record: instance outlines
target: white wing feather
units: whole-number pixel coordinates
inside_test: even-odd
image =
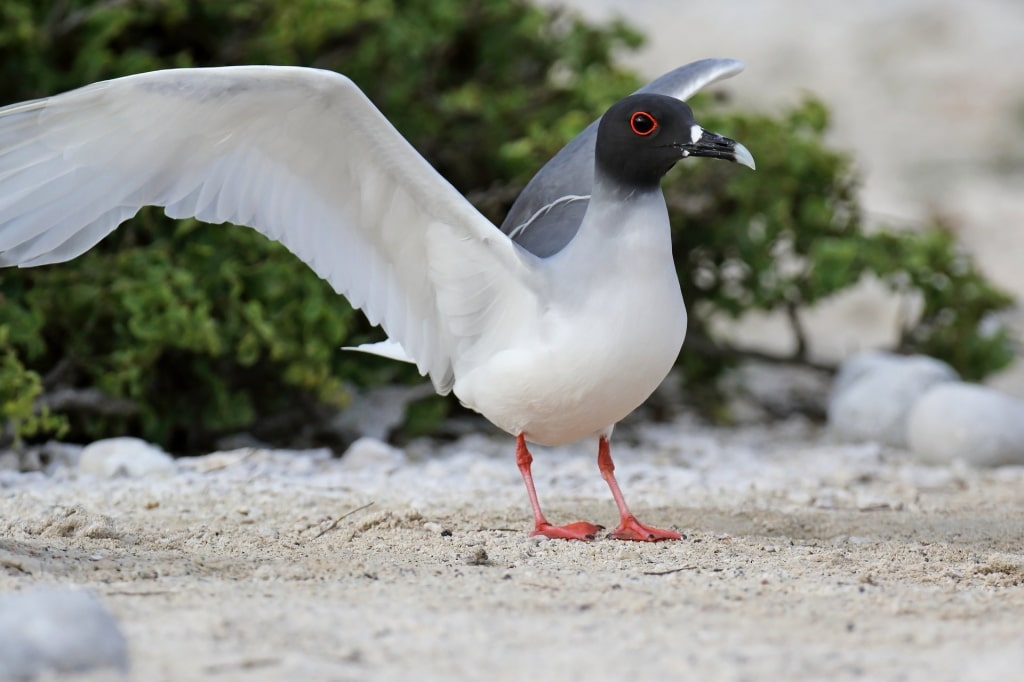
[[[528,296],[530,257],[485,219],[410,146],[351,80],[331,72],[300,68],[259,66],[159,71],[95,84],[69,93],[0,109],[0,265],[32,266],[69,260],[86,251],[145,205],[162,205],[169,216],[248,225],[282,243],[387,332],[444,393],[453,385],[452,363],[461,343],[487,326],[485,319],[505,300]],[[460,253],[459,260],[445,258],[443,281],[436,281],[429,254]],[[486,280],[487,292],[453,290],[449,282]]]

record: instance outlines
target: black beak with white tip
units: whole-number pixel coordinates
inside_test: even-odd
[[[731,139],[715,133],[698,128],[699,136],[694,142],[678,144],[683,156],[693,156],[714,158],[726,160],[741,164],[752,169],[756,168],[753,156],[745,146]]]

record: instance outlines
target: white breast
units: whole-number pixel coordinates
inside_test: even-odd
[[[504,338],[482,338],[469,363],[456,367],[455,393],[465,403],[511,434],[523,433],[531,441],[548,445],[562,444],[605,431],[645,401],[669,372],[679,352],[686,330],[686,313],[672,259],[667,211],[660,190],[632,198],[628,203],[592,201],[578,235],[563,251],[544,261],[545,285],[531,314],[516,315],[516,324],[505,326]]]

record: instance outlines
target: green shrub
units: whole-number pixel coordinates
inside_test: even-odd
[[[983,323],[1013,303],[1010,297],[987,281],[944,226],[938,223],[914,231],[866,230],[857,200],[858,180],[850,156],[828,148],[824,141],[829,116],[823,104],[810,98],[778,117],[710,110],[703,122],[707,127],[748,142],[757,158],[758,171],[753,174],[726,164],[680,164],[679,180],[668,185],[666,195],[674,225],[674,254],[686,299],[695,310],[682,359],[690,375],[713,378],[729,363],[750,355],[710,336],[707,322],[716,315],[739,316],[752,310],[788,312],[799,345],[793,354],[765,359],[809,364],[805,339],[799,321],[801,311],[852,286],[869,274],[877,277],[895,292],[920,297],[922,305],[920,318],[909,320],[894,351],[926,353],[946,360],[966,379],[978,380],[1007,365],[1012,359],[1011,340],[1005,327],[988,331]]]
[[[42,383],[38,374],[25,368],[8,342],[8,328],[0,325],[0,419],[0,440],[11,439],[17,441],[24,437],[30,437],[40,433],[54,433],[61,436],[66,430],[67,422],[62,416],[50,414],[49,408],[44,404],[36,406],[36,398],[42,394]]]
[[[418,380],[411,368],[337,350],[375,337],[366,322],[297,259],[251,230],[173,221],[148,208],[92,251],[68,264],[24,270],[0,270],[0,421],[9,437],[67,425],[76,440],[131,432],[178,450],[203,449],[219,434],[246,429],[269,439],[287,439],[297,426],[345,404],[345,385]],[[622,24],[589,25],[575,16],[516,0],[367,0],[248,0],[226,3],[156,0],[113,2],[61,0],[8,0],[0,6],[0,102],[14,102],[62,91],[94,81],[157,68],[255,63],[298,64],[334,69],[351,77],[439,171],[497,222],[537,168],[608,105],[640,84],[634,75],[616,66],[615,55],[640,44],[640,36]],[[983,280],[944,233],[866,235],[861,228],[851,162],[822,143],[827,116],[822,105],[810,101],[779,117],[728,113],[705,97],[695,107],[704,125],[746,142],[758,159],[756,175],[717,162],[687,164],[666,187],[677,230],[676,255],[685,294],[691,303],[691,339],[683,356],[688,376],[713,380],[737,353],[708,336],[706,321],[711,314],[799,308],[850,286],[869,271],[898,287],[921,291],[926,306],[921,322],[905,332],[903,346],[944,356],[970,377],[983,376],[1008,360],[1005,335],[981,336],[979,323],[1008,300]],[[90,404],[65,410],[66,423],[33,406],[54,390],[96,388],[120,407]],[[441,403],[418,413],[436,420],[443,410]],[[801,263],[796,270],[778,268],[780,256]]]

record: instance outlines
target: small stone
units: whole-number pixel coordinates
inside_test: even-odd
[[[70,444],[52,440],[40,445],[35,445],[16,451],[0,452],[0,469],[11,469],[16,471],[27,472],[44,471],[51,475],[60,470],[74,470],[77,466],[78,460],[83,449],[80,445]]]
[[[960,461],[979,467],[1024,464],[1024,400],[979,385],[956,382],[934,387],[915,404],[908,421],[908,438],[911,450],[918,459],[927,463],[942,464]]]
[[[19,458],[18,454],[10,450],[6,450],[4,451],[0,451],[0,471],[11,471],[16,472],[20,471]]]
[[[80,472],[105,478],[126,477],[133,478],[170,476],[176,472],[173,458],[158,447],[140,439],[127,437],[121,437],[97,441],[84,448],[79,459],[78,467]]]
[[[955,371],[945,363],[926,356],[905,356],[876,352],[868,352],[853,356],[842,365],[836,377],[828,405],[828,422],[832,431],[841,437],[853,440],[874,441],[897,447],[907,447],[907,417],[915,402],[936,384],[957,381],[958,377]]]
[[[616,559],[624,561],[634,561],[640,559],[640,554],[636,549],[628,545],[620,546],[614,555]]]
[[[269,540],[276,540],[280,538],[280,532],[275,528],[268,526],[258,526],[257,531],[259,536]]]
[[[341,467],[348,469],[357,469],[401,466],[406,462],[406,455],[403,451],[375,438],[364,437],[357,440],[346,450],[341,459]]]
[[[898,364],[901,356],[881,351],[865,351],[852,355],[841,363],[834,378],[831,392],[832,397],[845,390],[868,374],[880,370],[890,368]]]
[[[466,565],[477,566],[488,566],[493,564],[486,551],[483,547],[476,547],[473,552],[466,560]]]
[[[45,463],[46,471],[50,474],[59,469],[73,470],[77,468],[82,453],[84,448],[80,445],[50,440],[40,447],[40,458]]]
[[[36,588],[0,596],[0,679],[31,679],[43,673],[75,673],[104,668],[114,668],[124,672],[128,669],[127,644],[114,618],[92,592],[60,588]]]
[[[365,438],[382,441],[405,422],[408,407],[411,403],[435,395],[430,383],[423,383],[412,386],[381,386],[362,391],[351,388],[351,403],[331,421],[331,429],[345,441],[356,441]]]

